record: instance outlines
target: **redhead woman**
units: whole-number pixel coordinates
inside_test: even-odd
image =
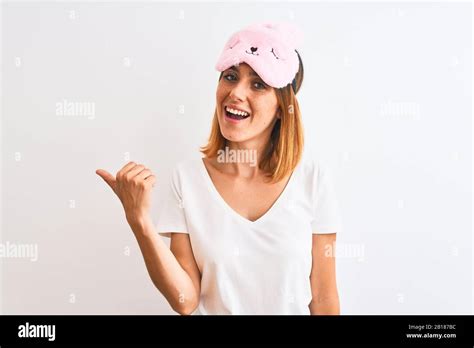
[[[144,165],[129,162],[114,176],[102,169],[96,171],[112,189],[122,202],[128,222],[137,239],[152,281],[177,313],[185,315],[197,311],[202,314],[339,314],[340,310],[337,286],[334,248],[337,234],[341,229],[340,215],[328,168],[303,153],[303,125],[296,95],[301,87],[304,75],[302,60],[297,50],[302,42],[301,32],[294,26],[283,23],[262,23],[249,26],[233,34],[226,43],[216,65],[220,74],[216,94],[216,106],[209,139],[195,158],[178,162],[172,173],[167,193],[160,201],[156,225],[150,217],[150,194],[157,178]],[[171,238],[169,248],[160,236]]]

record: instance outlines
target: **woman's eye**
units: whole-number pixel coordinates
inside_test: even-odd
[[[256,89],[263,90],[261,89],[266,89],[266,85],[262,82],[260,81],[257,81],[253,82],[253,87]],[[237,80],[237,76],[234,74],[230,73],[228,74],[224,74],[223,77],[225,80],[230,81],[235,81]]]
[[[232,74],[226,74],[228,75],[224,75],[224,78],[229,81],[233,81],[235,78],[236,77]]]
[[[260,89],[265,89],[265,85],[263,83],[259,82],[255,82],[254,84],[255,88]]]

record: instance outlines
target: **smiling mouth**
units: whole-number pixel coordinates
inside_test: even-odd
[[[232,119],[238,120],[242,120],[247,118],[251,115],[248,113],[243,111],[230,108],[227,106],[224,107],[225,115],[228,117]]]

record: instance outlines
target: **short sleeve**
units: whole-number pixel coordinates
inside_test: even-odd
[[[327,234],[340,232],[342,229],[342,223],[340,210],[334,187],[330,170],[326,165],[319,163],[315,165],[313,173],[313,219],[311,223],[312,230],[314,234]]]
[[[172,174],[167,187],[166,187],[158,205],[157,222],[156,226],[158,233],[162,236],[170,238],[171,236],[171,232],[182,233],[189,233],[187,227],[184,208],[181,183],[178,168],[175,168]]]

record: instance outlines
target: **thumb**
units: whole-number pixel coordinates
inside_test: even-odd
[[[114,176],[108,172],[102,169],[98,169],[97,171],[96,169],[96,174],[100,176],[111,188],[115,193],[115,190],[116,180]]]

